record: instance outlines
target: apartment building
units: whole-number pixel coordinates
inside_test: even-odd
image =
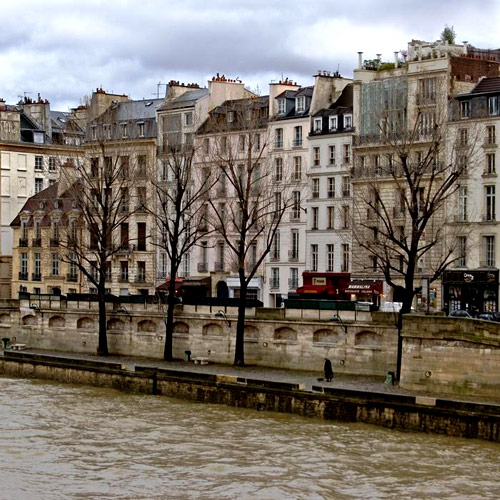
[[[470,54],[469,46],[411,41],[402,61],[395,52],[394,63],[382,63],[379,58],[363,62],[362,53],[359,53],[359,66],[354,72],[353,97],[354,122],[357,126],[354,142],[355,163],[353,173],[354,209],[354,225],[365,229],[354,233],[353,274],[355,278],[376,281],[386,279],[376,255],[371,254],[361,242],[371,241],[379,245],[380,217],[376,217],[377,207],[383,204],[392,233],[399,233],[402,242],[411,232],[405,197],[408,193],[402,172],[402,158],[410,165],[422,165],[430,160],[436,165],[452,165],[455,160],[447,130],[448,100],[457,94],[469,92],[482,76],[497,76],[499,64],[490,57]],[[434,215],[422,237],[421,244],[425,246],[425,237],[430,242],[435,234],[441,230],[439,242],[416,263],[416,284],[425,287],[454,241],[447,225],[445,209]],[[443,305],[441,283],[435,280],[424,296],[417,294],[415,305],[439,310]],[[394,247],[390,252],[394,252],[393,283],[402,284],[407,263],[402,255],[396,257],[398,248]],[[401,301],[398,291],[384,283],[384,299]],[[427,198],[429,179],[424,177],[417,196],[423,204]],[[403,155],[399,154],[403,143],[406,149]]]

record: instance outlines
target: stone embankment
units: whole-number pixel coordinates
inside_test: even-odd
[[[62,354],[44,354],[40,352],[15,352],[7,350],[0,359],[0,372],[4,375],[27,378],[35,378],[143,393],[270,411],[276,411],[346,422],[362,422],[405,431],[418,431],[494,441],[500,442],[500,405],[474,402],[461,402],[396,392],[377,392],[329,387],[319,382],[311,385],[302,383],[297,376],[294,380],[284,381],[277,376],[253,378],[251,371],[241,369],[236,373],[229,367],[195,367],[190,365],[182,370],[155,363],[151,360],[123,359],[66,356]]]

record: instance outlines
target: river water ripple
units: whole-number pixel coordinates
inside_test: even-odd
[[[188,402],[153,396],[124,394],[117,391],[18,379],[0,378],[0,499],[12,500],[103,499],[338,499],[399,499],[403,498],[496,499],[500,497],[500,445],[493,443],[414,433],[391,431],[361,424],[343,424],[279,414]]]

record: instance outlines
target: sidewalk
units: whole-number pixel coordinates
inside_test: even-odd
[[[211,374],[222,374],[275,382],[282,382],[304,384],[306,391],[311,391],[313,385],[331,388],[385,394],[415,396],[429,396],[454,401],[480,403],[500,404],[500,393],[498,398],[491,398],[432,393],[405,390],[396,385],[388,385],[384,383],[384,377],[377,377],[336,374],[331,382],[320,380],[323,376],[323,372],[302,371],[255,366],[238,367],[213,363],[206,365],[201,365],[183,361],[175,361],[169,362],[157,359],[111,355],[106,357],[100,357],[96,355],[67,352],[32,349],[27,349],[22,352],[58,357],[69,359],[88,360],[104,362],[118,362],[131,367],[135,365],[173,370]],[[0,350],[2,356],[4,350]]]

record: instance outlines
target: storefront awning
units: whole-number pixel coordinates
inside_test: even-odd
[[[368,295],[380,295],[383,290],[383,286],[382,281],[376,280],[352,280],[348,286],[345,290],[346,293],[361,295],[363,294]]]
[[[296,293],[315,294],[325,294],[323,293],[331,294],[335,294],[336,290],[333,288],[329,286],[325,285],[319,286],[321,285],[304,285],[304,286],[297,288]]]

